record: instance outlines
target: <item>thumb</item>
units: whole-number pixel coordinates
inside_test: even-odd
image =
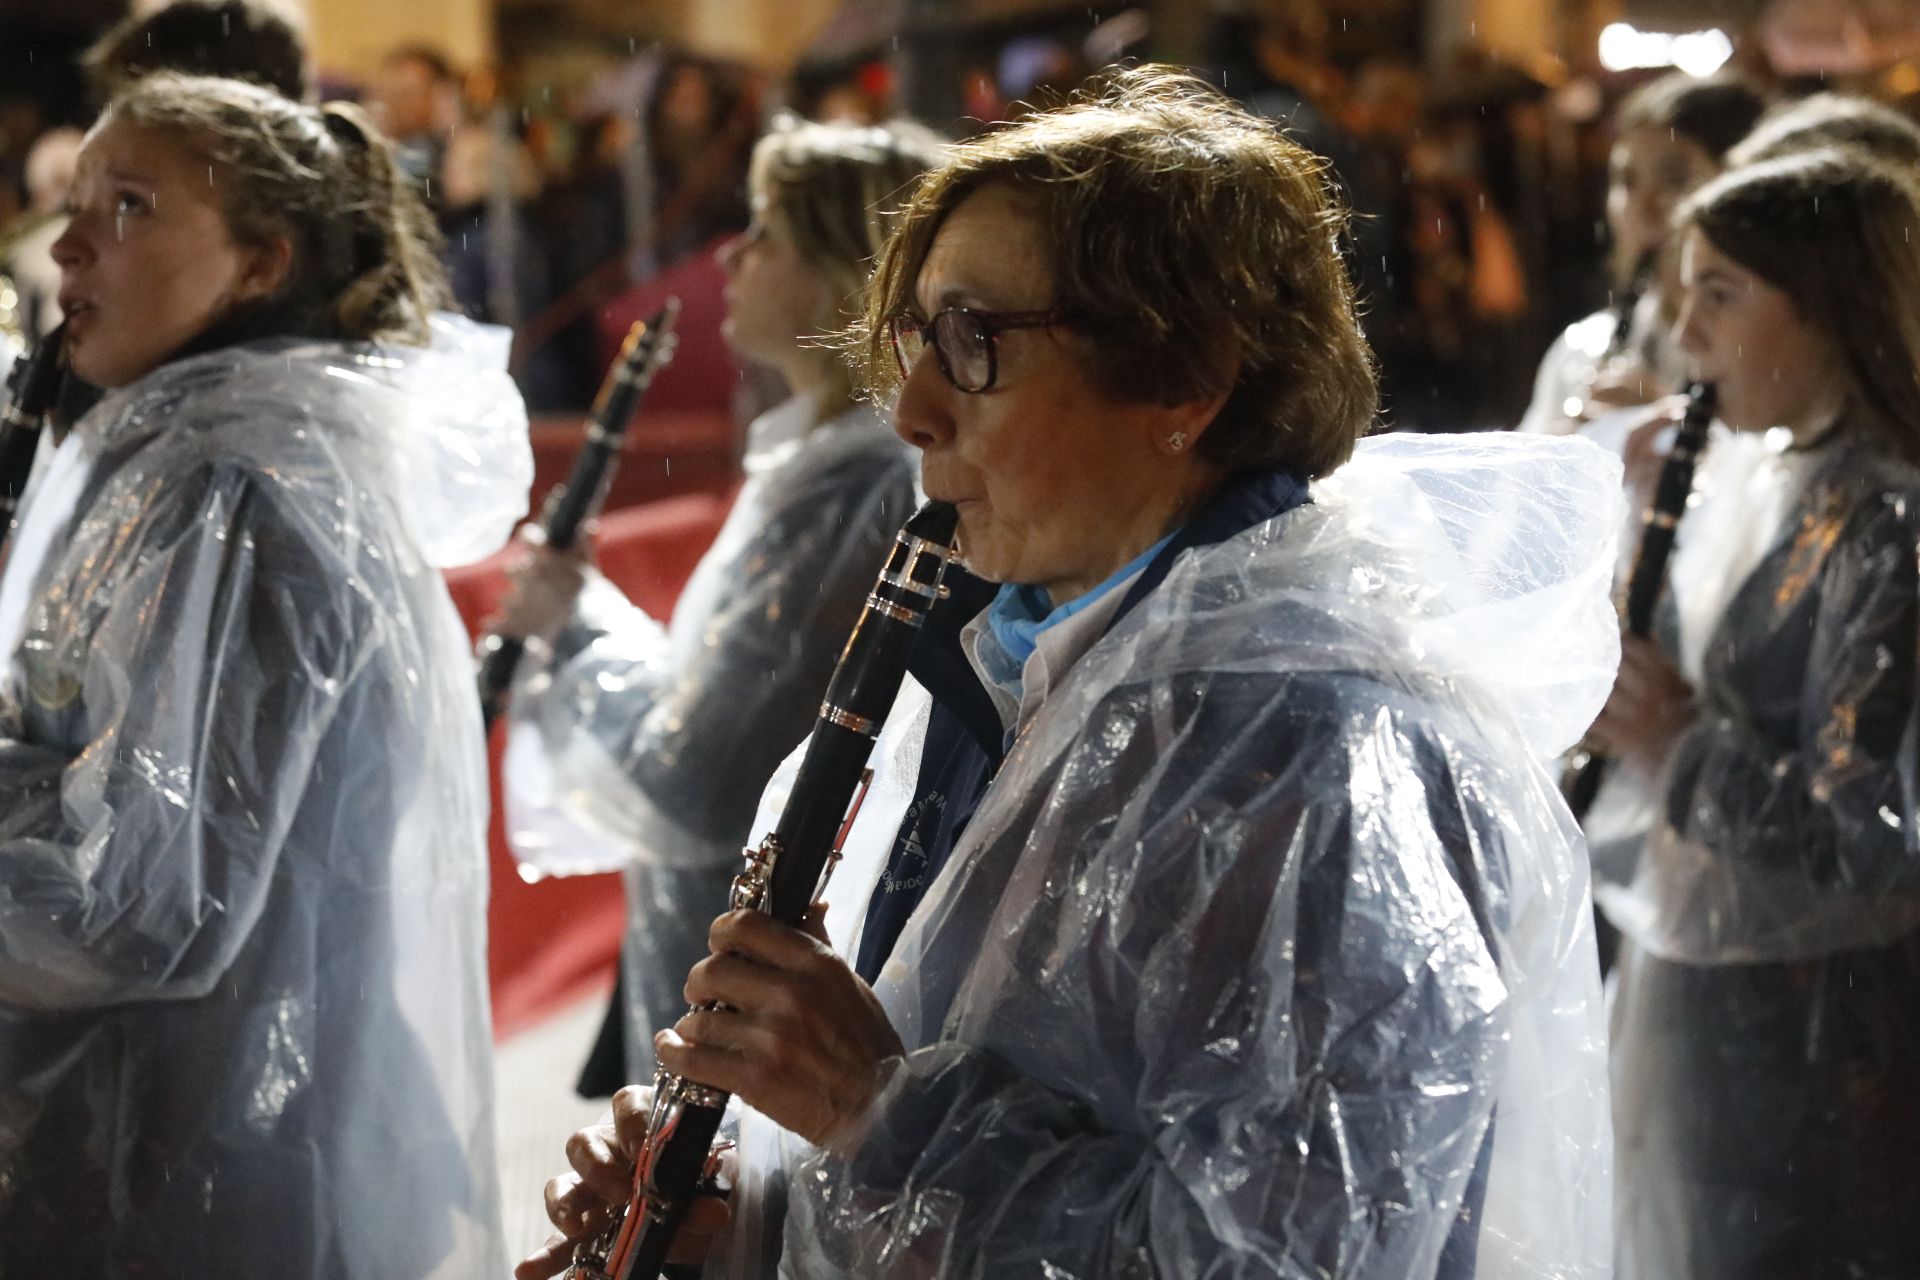
[[[825,902],[815,902],[800,925],[802,931],[823,944],[831,945],[825,929],[825,923],[828,907]]]

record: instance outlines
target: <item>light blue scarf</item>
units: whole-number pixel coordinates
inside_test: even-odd
[[[988,678],[1018,704],[1023,694],[1025,664],[1037,647],[1039,636],[1093,604],[1141,571],[1175,536],[1170,532],[1085,594],[1056,607],[1045,590],[1038,586],[1009,583],[1002,586],[988,609],[977,655]]]

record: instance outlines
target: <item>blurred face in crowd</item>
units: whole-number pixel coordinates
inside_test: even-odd
[[[66,345],[72,370],[83,380],[105,388],[123,385],[154,369],[238,303],[269,294],[285,275],[289,254],[285,241],[255,249],[236,244],[226,223],[210,164],[176,136],[112,120],[86,140],[68,199],[70,221],[51,251],[62,272],[60,303],[66,319]]]
[[[445,133],[457,123],[457,93],[453,86],[443,83],[432,67],[416,58],[401,57],[390,60],[381,69],[370,96],[369,107],[381,129],[396,140],[406,141]]]
[[[1706,150],[1662,127],[1640,126],[1626,130],[1615,143],[1610,155],[1607,213],[1618,261],[1629,270],[1659,249],[1669,235],[1672,216],[1681,199],[1717,174],[1719,167]]]
[[[783,216],[761,195],[756,195],[754,218],[747,230],[721,247],[719,258],[728,278],[724,293],[727,311],[722,327],[723,336],[736,353],[779,370],[791,384],[805,383],[807,371],[830,357],[810,343],[819,338],[831,322],[833,303],[829,281],[803,257]]]
[[[1803,318],[1789,295],[1722,253],[1698,229],[1686,230],[1681,245],[1681,276],[1685,297],[1677,324],[1676,341],[1689,360],[1694,377],[1717,385],[1719,418],[1738,430],[1763,430],[1782,425],[1808,435],[1829,423],[1844,399],[1842,364],[1828,336]]]
[[[681,66],[672,71],[660,91],[656,112],[656,120],[663,139],[703,140],[713,127],[716,103],[713,87],[705,73],[696,66]]]
[[[957,504],[961,550],[969,570],[990,580],[1041,586],[1057,605],[1087,592],[1159,539],[1186,502],[1212,479],[1192,448],[1223,399],[1171,407],[1115,399],[1088,375],[1084,339],[1066,325],[1005,330],[996,338],[995,380],[985,392],[962,393],[943,374],[931,345],[906,370],[896,409],[896,431],[922,451],[923,486],[928,496]],[[1045,230],[1029,201],[1007,185],[989,185],[967,197],[943,221],[917,274],[912,311],[922,322],[951,306],[993,313],[1046,311],[1053,305],[1053,276],[1044,250]],[[1176,431],[1186,434],[1178,450],[1167,443]]]

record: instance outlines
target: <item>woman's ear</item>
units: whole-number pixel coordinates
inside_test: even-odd
[[[1156,420],[1151,429],[1150,443],[1158,451],[1170,457],[1192,452],[1203,434],[1217,418],[1231,393],[1231,387],[1217,393],[1161,408],[1154,416]]]
[[[237,301],[250,301],[270,296],[280,289],[291,270],[293,253],[290,238],[280,234],[259,245],[250,247],[243,253],[242,270],[236,284]]]

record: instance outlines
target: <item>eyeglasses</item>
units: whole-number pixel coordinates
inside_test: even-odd
[[[965,393],[980,393],[992,388],[997,376],[997,338],[1006,330],[1047,327],[1070,322],[1071,316],[1059,311],[990,312],[952,306],[925,320],[904,312],[889,320],[889,330],[902,377],[906,377],[930,344],[942,373],[954,388]]]

